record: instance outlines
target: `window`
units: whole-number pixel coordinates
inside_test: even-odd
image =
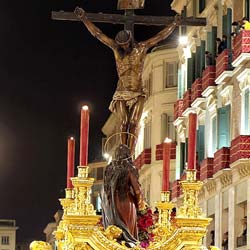
[[[185,167],[185,161],[186,163],[185,154],[185,143],[181,142],[180,145],[180,174],[182,175],[184,171]]]
[[[198,158],[199,165],[204,158],[205,143],[204,138],[205,140],[205,126],[203,125],[199,125],[197,132],[197,144]]]
[[[211,131],[212,137],[212,154],[214,154],[216,152],[217,148],[217,119],[215,115],[212,119],[212,127]]]
[[[170,63],[166,63],[166,75],[165,88],[167,88],[176,87],[177,85],[177,64],[174,62]]]
[[[145,86],[147,93],[147,97],[151,96],[152,92],[152,83],[153,79],[153,75],[152,71],[149,75],[149,77],[145,82]]]
[[[151,148],[151,122],[150,122],[146,124],[145,123],[144,132],[144,149]]]
[[[250,0],[245,0],[245,7],[244,5],[245,9],[244,13],[245,15],[243,16],[247,17],[248,21],[250,17]]]
[[[162,142],[164,141],[167,136],[169,138],[173,141],[175,141],[175,128],[173,124],[174,118],[173,116],[163,113],[161,116],[161,136]]]
[[[198,0],[199,2],[199,13],[202,13],[206,6],[206,0]]]
[[[227,106],[219,108],[218,111],[218,144],[217,142],[218,149],[219,149],[223,147],[229,147],[230,145],[230,107],[232,106],[228,105]]]
[[[9,236],[2,236],[2,237],[1,241],[2,245],[9,245]]]
[[[103,167],[99,167],[98,169],[97,167],[97,171],[96,180],[102,180],[103,178]]]

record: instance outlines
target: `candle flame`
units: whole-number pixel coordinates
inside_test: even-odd
[[[171,143],[173,141],[169,138],[165,138],[164,143]]]
[[[87,105],[83,105],[85,106],[82,106],[82,110],[88,110],[89,109]]]
[[[74,137],[70,137],[70,140],[74,140]]]

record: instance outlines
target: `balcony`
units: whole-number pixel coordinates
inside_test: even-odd
[[[214,157],[214,174],[223,169],[228,168],[229,168],[230,160],[230,148],[226,147],[222,147],[222,148],[215,152]]]
[[[240,159],[249,159],[250,157],[250,136],[248,135],[242,135],[240,136],[239,136],[233,140],[232,140],[231,144],[230,153],[230,163],[232,163]]]
[[[142,152],[134,161],[134,165],[135,165],[137,169],[141,169],[141,167],[145,164],[150,164],[151,162],[151,148],[147,148],[149,149],[144,149],[144,151],[142,151]]]
[[[202,76],[202,91],[204,91],[210,86],[215,86],[216,71],[216,67],[214,66],[209,66],[203,71]]]
[[[179,119],[177,118],[182,116],[183,108],[183,99],[179,99],[179,101],[178,99],[174,105],[174,120]]]
[[[184,93],[183,98],[183,112],[188,108],[191,106],[191,101],[192,103],[191,98],[191,89],[189,89]]]
[[[199,78],[197,79],[196,79],[192,85],[191,94],[191,102],[193,102],[199,97],[201,97],[202,89],[202,80],[203,79]]]
[[[225,49],[221,54],[220,53],[216,59],[216,80],[215,80],[217,84],[221,83],[225,78],[226,77],[228,72],[224,72],[231,70],[230,67],[230,62],[229,57],[230,51],[229,49]]]
[[[155,152],[156,160],[163,160],[163,143],[161,144],[156,145],[156,150]],[[174,142],[170,144],[172,145],[171,146],[170,159],[176,159],[176,143]]]
[[[201,163],[200,168],[200,180],[203,181],[209,178],[212,178],[213,176],[214,160],[214,158],[208,158],[204,159]]]
[[[144,150],[141,154],[141,163],[142,165],[146,164],[150,164],[151,162],[151,148],[147,148],[149,149],[144,149]]]
[[[233,66],[236,67],[246,59],[250,60],[249,59],[250,57],[250,30],[242,30],[235,38],[234,36],[233,45]],[[248,53],[249,53],[249,54],[245,54]]]
[[[237,238],[237,248],[244,249],[246,249],[241,247],[248,245],[247,244],[247,235],[246,234],[238,237]]]

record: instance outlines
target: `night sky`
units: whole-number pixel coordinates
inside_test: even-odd
[[[90,129],[89,161],[101,158],[101,129],[109,115],[108,106],[116,86],[117,78],[112,51],[103,45],[89,34],[85,27],[79,22],[52,21],[49,14],[53,10],[62,10],[72,11],[77,6],[83,7],[86,11],[93,12],[116,13],[117,0],[87,0],[83,1],[65,0],[0,0],[0,6],[0,171],[0,219],[16,219],[19,228],[17,233],[18,239],[22,241],[28,239],[43,239],[43,230],[48,222],[53,221],[53,215],[60,207],[58,198],[63,197],[66,180],[66,161],[67,137],[73,135],[79,138],[80,109],[83,104],[89,104],[91,112]],[[141,13],[160,15],[170,14],[169,0],[146,0],[145,10]],[[147,38],[156,32],[157,28],[141,27],[136,29],[135,37],[139,40]],[[106,24],[102,24],[98,25],[107,34],[113,37],[123,27]],[[78,156],[76,156],[76,166],[78,161]]]

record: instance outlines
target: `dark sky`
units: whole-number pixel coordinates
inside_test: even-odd
[[[17,234],[19,240],[34,238],[43,239],[43,230],[47,223],[53,220],[53,215],[60,206],[58,200],[63,194],[66,181],[66,160],[67,136],[74,135],[79,139],[79,111],[82,104],[89,104],[91,108],[89,161],[101,157],[101,128],[109,115],[108,106],[115,88],[117,79],[112,51],[93,38],[81,23],[73,22],[51,21],[50,16],[51,10],[66,10],[71,11],[77,6],[85,7],[85,11],[110,13],[116,10],[117,0],[87,0],[83,1],[65,0],[0,0],[0,7],[0,151],[0,219],[16,219],[19,227]],[[165,15],[169,13],[169,0],[146,0],[145,13],[157,15]],[[151,34],[156,32],[155,28],[136,28],[136,39],[146,39]],[[104,24],[100,26],[106,34],[114,37],[116,32],[122,27]]]

